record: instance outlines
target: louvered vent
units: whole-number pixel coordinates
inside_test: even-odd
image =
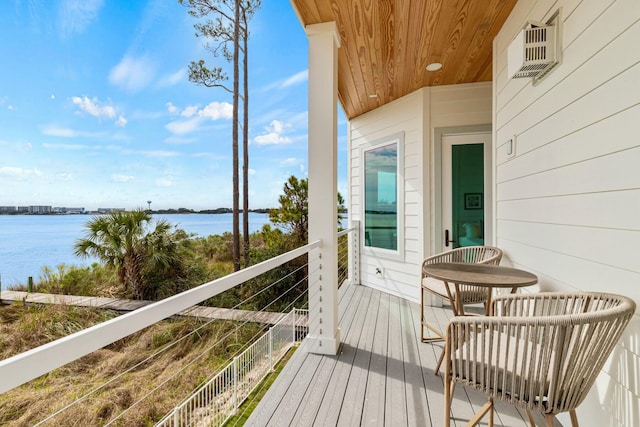
[[[558,64],[556,39],[557,35],[557,26],[533,26],[530,28],[526,28],[522,30],[508,47],[508,70],[509,78],[540,78],[551,70],[554,66]]]

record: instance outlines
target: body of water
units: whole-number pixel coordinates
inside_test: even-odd
[[[86,222],[91,219],[92,215],[0,215],[0,278],[2,282],[2,288],[19,283],[26,283],[28,277],[33,276],[37,281],[44,265],[54,269],[60,264],[73,265],[90,265],[92,261],[78,258],[74,253],[74,245],[77,239],[84,237]],[[232,214],[177,214],[169,215],[153,214],[153,220],[164,219],[186,231],[203,237],[232,231]],[[261,229],[264,224],[270,224],[268,214],[249,213],[249,231],[252,233]]]

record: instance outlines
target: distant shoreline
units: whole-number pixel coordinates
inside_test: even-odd
[[[228,214],[233,213],[233,210],[228,208],[220,208],[196,211],[189,209],[179,208],[181,209],[151,210],[150,214],[161,214],[165,215],[178,214]],[[21,212],[0,212],[0,215],[16,216],[17,215],[46,216],[84,215],[101,215],[108,214],[111,212],[97,211],[86,211],[82,212],[49,212],[43,213]],[[248,213],[254,213],[267,214],[273,209],[267,208],[262,209],[249,209]],[[239,213],[243,213],[242,209]]]

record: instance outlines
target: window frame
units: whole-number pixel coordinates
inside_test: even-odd
[[[360,227],[361,241],[360,248],[361,252],[366,255],[393,260],[404,261],[404,212],[404,132],[398,132],[370,142],[365,143],[360,146],[361,172],[360,217],[361,215]],[[397,217],[396,228],[396,249],[394,250],[372,246],[367,246],[365,241],[366,221],[366,166],[365,153],[390,145],[395,145],[397,150],[396,175],[396,213]]]

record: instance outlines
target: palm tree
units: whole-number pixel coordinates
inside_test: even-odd
[[[148,287],[144,275],[145,268],[150,265],[167,266],[174,261],[172,257],[176,252],[175,248],[177,244],[171,237],[171,230],[173,226],[164,220],[157,221],[155,229],[149,231],[151,216],[149,212],[139,209],[126,212],[121,211],[112,212],[105,216],[96,216],[87,222],[85,238],[76,240],[75,249],[75,254],[81,258],[94,257],[113,269],[117,272],[120,284],[124,286],[134,299],[146,299],[154,293]]]

